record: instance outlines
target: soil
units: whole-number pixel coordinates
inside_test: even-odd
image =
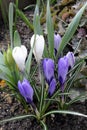
[[[87,130],[87,118],[77,116],[69,115],[64,116],[60,114],[55,114],[52,116],[48,116],[46,122],[47,122],[48,130]],[[0,92],[0,120],[7,119],[16,116],[24,115],[25,113],[25,112],[22,105],[12,96],[12,97],[8,95],[8,93],[4,91],[6,89],[1,89]],[[1,124],[0,126],[0,130],[43,130],[43,129],[39,123],[34,119],[30,118],[25,118],[27,119],[13,121]],[[29,49],[29,41],[32,34],[32,31],[28,29],[28,28],[20,19],[17,25],[18,30],[20,34],[22,41],[22,43],[26,45]],[[6,48],[8,43],[9,43],[9,31],[4,29],[4,27],[3,25],[1,30],[0,28],[1,37],[0,35],[0,48]],[[87,114],[87,100],[84,102],[79,102],[75,104],[70,107],[70,110]],[[30,15],[31,14],[27,12],[26,15]],[[4,98],[7,94],[8,98]]]
[[[77,116],[69,115],[64,116],[60,114],[54,114],[52,117],[52,115],[47,117],[46,124],[47,122],[48,130],[87,130],[87,118]],[[0,120],[5,119],[26,114],[24,111],[23,107],[15,98],[8,96],[8,98],[4,99],[1,97],[8,95],[6,92],[0,92]],[[18,120],[5,123],[1,124],[0,126],[0,130],[43,130],[43,129],[38,122],[34,119],[30,118],[25,118],[27,119]],[[79,102],[71,106],[70,110],[80,112],[86,114],[87,114],[87,101],[83,102]]]

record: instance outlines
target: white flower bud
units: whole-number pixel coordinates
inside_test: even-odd
[[[42,56],[43,54],[45,41],[43,36],[41,35],[35,34],[37,35],[33,35],[31,38],[31,42],[30,40],[31,49],[33,46],[33,53],[37,62],[39,63],[42,58]]]
[[[25,62],[27,55],[27,50],[25,46],[23,45],[20,46],[22,47],[18,47],[18,46],[13,49],[12,54],[13,57],[18,67],[21,71],[24,71],[25,66]]]

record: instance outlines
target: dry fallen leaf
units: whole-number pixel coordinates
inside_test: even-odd
[[[62,4],[63,6],[68,4],[74,2],[74,0],[62,0],[61,2],[61,6]]]
[[[58,26],[59,31],[57,32],[61,35],[64,35],[65,31],[65,30],[62,24],[62,21],[59,21]]]
[[[0,87],[3,88],[7,85],[6,84],[5,80],[0,80]]]

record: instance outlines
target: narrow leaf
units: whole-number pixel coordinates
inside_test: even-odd
[[[26,68],[25,66],[27,74],[31,73],[30,72],[31,62],[32,58],[33,48],[31,48],[31,49],[26,62]]]
[[[61,114],[66,114],[79,116],[87,118],[87,115],[77,112],[71,111],[65,111],[61,110],[57,111],[59,110],[53,110],[55,111],[51,111],[49,112],[44,115],[43,114],[43,118],[51,114],[58,114],[56,113]]]
[[[42,29],[40,24],[40,20],[39,11],[38,5],[37,4],[35,9],[34,16],[33,24],[34,28],[34,33],[37,34],[42,35],[43,33],[42,34]]]
[[[47,4],[47,8],[46,21],[47,28],[48,38],[48,42],[49,48],[48,46],[49,50],[50,58],[53,58],[54,56],[54,31],[53,24],[51,16],[50,9],[49,0],[48,0]]]
[[[14,33],[14,47],[17,46],[21,46],[21,40],[18,32],[17,29]]]
[[[36,116],[34,115],[25,115],[21,116],[18,116],[11,118],[3,120],[1,121],[0,119],[0,124],[11,121],[24,119],[29,117],[33,117],[36,118]]]
[[[17,10],[16,8],[17,16],[18,14],[25,23],[31,30],[35,30],[34,29],[32,24],[22,11],[21,12],[18,8]]]
[[[13,48],[13,5],[12,1],[9,5],[9,25],[10,37],[11,44],[11,48]]]

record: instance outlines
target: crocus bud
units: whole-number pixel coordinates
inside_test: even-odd
[[[3,54],[4,58],[4,62],[8,67],[9,65],[7,61],[7,54],[4,50]]]
[[[13,65],[14,64],[14,60],[12,55],[12,51],[10,47],[8,45],[7,54],[7,61],[9,65]]]
[[[59,59],[58,64],[58,79],[60,83],[60,85],[63,85],[65,83],[68,71],[68,59],[65,55],[64,57]]]
[[[68,59],[69,69],[70,69],[74,66],[75,62],[75,57],[73,52],[68,52],[66,56]]]
[[[27,103],[32,104],[33,100],[33,96],[34,92],[33,89],[30,84],[28,80],[25,79],[21,82],[22,81],[18,81],[18,88],[19,90],[21,95],[25,98],[26,102],[29,102]]]
[[[57,53],[58,49],[61,42],[61,36],[58,34],[54,34],[54,44],[55,56]]]
[[[33,35],[31,38],[30,44],[32,48],[33,46],[33,53],[37,62],[39,63],[42,58],[42,56],[43,54],[45,41],[43,36],[41,35],[35,34],[37,35]]]
[[[51,81],[54,76],[54,61],[52,59],[48,58],[44,58],[42,62],[44,75],[46,80],[49,85]]]
[[[54,92],[56,88],[56,82],[55,78],[53,78],[50,83],[48,91],[48,92],[51,97]]]
[[[13,49],[12,54],[13,57],[18,67],[21,71],[24,71],[25,66],[25,62],[27,55],[27,50],[25,46],[23,45],[20,46],[22,47],[18,47],[18,46]]]
[[[42,63],[44,75],[45,79],[49,86],[48,91],[48,92],[50,96],[54,93],[56,86],[56,81],[54,77],[54,61],[52,59],[46,58],[44,59],[43,59]]]

